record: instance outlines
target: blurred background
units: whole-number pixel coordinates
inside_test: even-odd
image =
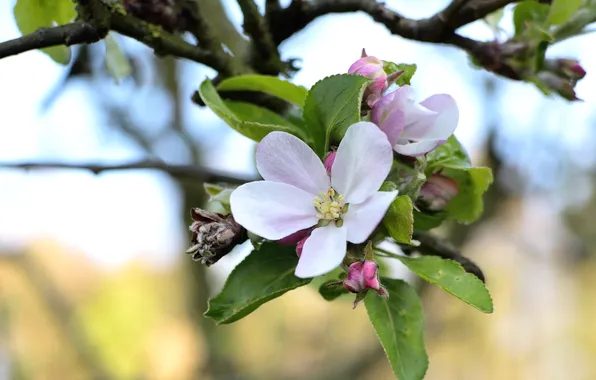
[[[205,197],[201,183],[177,180],[161,172],[148,170],[106,172],[96,175],[86,170],[0,170],[0,379],[324,379],[390,379],[393,375],[362,306],[352,311],[350,296],[329,304],[310,286],[286,294],[233,325],[217,327],[202,316],[208,297],[219,290],[227,274],[241,258],[242,251],[228,256],[208,270],[187,257],[189,207],[204,205]],[[362,13],[322,17],[281,46],[282,59],[299,58],[301,69],[292,80],[308,87],[326,75],[345,72],[364,46],[369,54],[396,62],[416,63],[419,69],[412,82],[420,100],[434,93],[450,93],[459,103],[461,118],[456,134],[470,152],[476,165],[491,165],[497,182],[485,196],[485,216],[472,226],[445,225],[440,230],[483,268],[495,305],[495,314],[484,315],[434,286],[421,286],[430,364],[427,380],[500,379],[596,379],[596,202],[593,189],[596,182],[596,75],[595,34],[568,40],[550,49],[548,55],[578,58],[589,75],[576,86],[580,103],[545,97],[532,84],[510,81],[472,67],[465,53],[455,48],[409,41],[393,35]],[[134,76],[116,82],[106,69],[104,43],[75,49],[74,65],[65,69],[40,52],[31,52],[0,60],[0,163],[46,162],[118,164],[146,158],[158,158],[172,164],[189,164],[254,176],[253,143],[226,126],[209,111],[192,103],[190,97],[204,78],[216,75],[212,70],[190,62],[156,58],[151,51],[137,42],[114,35],[130,60]],[[235,0],[211,1],[210,18],[225,31],[229,43],[247,43],[238,31],[243,17]],[[386,0],[388,6],[412,18],[427,17],[445,6],[449,1]],[[19,36],[12,14],[13,0],[0,2],[0,41]],[[480,21],[465,27],[461,34],[482,40],[494,39],[494,32]],[[507,7],[501,33],[512,33],[511,13]],[[411,279],[406,271],[397,269],[397,275]]]

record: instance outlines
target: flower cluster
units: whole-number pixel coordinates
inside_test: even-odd
[[[258,143],[256,153],[256,166],[263,180],[242,184],[231,193],[229,203],[233,222],[260,238],[284,245],[295,245],[299,259],[294,274],[301,278],[310,278],[326,274],[341,266],[346,274],[340,284],[349,291],[358,294],[357,302],[370,290],[387,297],[387,292],[380,283],[377,264],[371,247],[386,236],[386,230],[377,228],[398,195],[398,190],[391,186],[389,191],[381,191],[384,181],[396,180],[391,173],[396,162],[412,162],[446,142],[453,133],[458,123],[459,113],[455,100],[447,94],[433,95],[420,102],[416,102],[413,89],[404,83],[393,91],[388,91],[403,71],[387,72],[385,62],[364,52],[362,57],[349,67],[348,73],[365,76],[371,80],[363,94],[361,114],[366,121],[357,122],[348,127],[336,146],[325,146],[327,152],[319,155],[302,139],[289,133],[278,131],[270,132]],[[457,183],[451,179],[436,173],[419,186],[416,192],[409,194],[425,210],[436,212],[442,210],[459,191]],[[216,224],[193,223],[193,251],[210,252],[226,246],[238,234],[231,221],[219,218]],[[207,230],[216,235],[202,237]],[[364,254],[365,244],[368,253]]]

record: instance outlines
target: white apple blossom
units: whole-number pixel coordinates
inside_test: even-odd
[[[307,278],[325,274],[339,266],[344,258],[348,242],[363,243],[379,223],[398,191],[383,192],[377,191],[388,175],[393,161],[392,147],[384,133],[374,123],[360,122],[350,126],[339,146],[329,176],[322,162],[310,147],[296,137],[284,132],[271,132],[258,144],[256,156],[257,168],[264,180],[248,183],[239,187],[232,193],[230,198],[232,214],[237,222],[251,232],[270,240],[278,240],[298,231],[315,226],[310,236],[304,244],[295,273],[296,277]]]

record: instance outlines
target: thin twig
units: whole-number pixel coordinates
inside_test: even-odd
[[[240,74],[248,70],[233,64],[230,56],[225,53],[201,48],[188,43],[179,37],[167,32],[156,26],[151,25],[131,15],[123,14],[109,8],[99,0],[86,0],[84,6],[94,10],[99,9],[103,10],[103,15],[108,19],[94,25],[90,22],[78,22],[50,28],[42,28],[30,34],[0,44],[0,58],[18,54],[31,50],[60,45],[70,45],[96,42],[104,38],[110,29],[137,40],[154,49],[157,55],[170,55],[181,58],[185,58],[212,67],[222,74],[228,76]],[[81,7],[83,2],[79,2]]]
[[[16,55],[27,51],[61,45],[68,46],[85,43],[90,44],[98,41],[104,38],[107,33],[107,29],[101,35],[98,30],[92,24],[85,22],[76,22],[56,27],[46,28],[41,28],[30,34],[1,43],[0,44],[0,59],[10,56]]]
[[[282,9],[281,5],[279,0],[266,0],[265,5],[265,16],[266,20],[269,20],[272,14],[274,14]]]
[[[462,265],[466,271],[475,275],[485,283],[485,278],[481,269],[472,261],[460,253],[452,244],[445,240],[427,232],[421,231],[415,231],[412,238],[420,242],[420,246],[416,247],[408,246],[400,246],[406,255],[414,252],[418,252],[423,255],[435,255],[446,259],[450,259],[456,261]]]
[[[217,183],[221,182],[235,184],[240,184],[251,181],[258,180],[258,178],[243,176],[239,176],[228,173],[187,165],[171,165],[158,161],[144,160],[124,164],[114,165],[108,165],[91,163],[81,164],[75,164],[55,162],[29,162],[7,163],[0,163],[0,168],[22,169],[26,170],[33,169],[65,169],[88,170],[96,174],[108,171],[150,169],[163,171],[177,178],[186,179],[190,179],[199,181]]]
[[[251,38],[253,47],[257,60],[253,66],[263,67],[265,70],[258,70],[265,73],[276,74],[283,70],[283,67],[277,47],[273,40],[269,27],[264,17],[260,13],[257,6],[253,0],[237,0],[244,16],[244,22],[243,26],[245,31]]]

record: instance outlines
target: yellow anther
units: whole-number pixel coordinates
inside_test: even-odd
[[[317,211],[317,217],[322,220],[331,221],[335,221],[341,218],[345,208],[344,201],[344,197],[336,192],[334,189],[330,188],[327,192],[322,193],[313,200],[313,204]]]

